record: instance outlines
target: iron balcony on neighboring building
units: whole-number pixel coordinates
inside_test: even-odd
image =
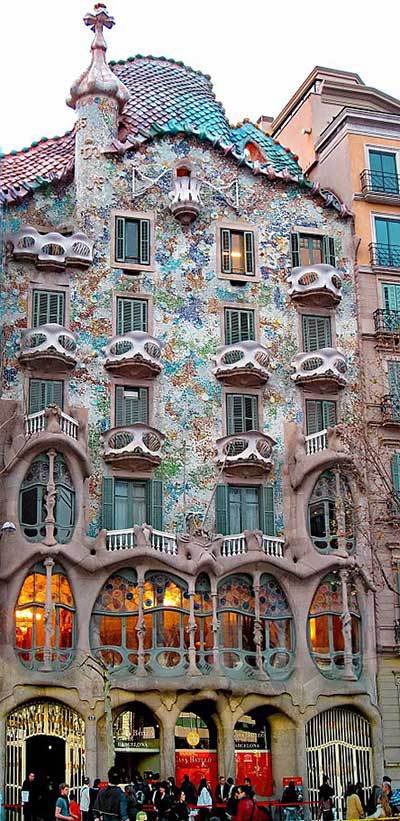
[[[388,394],[383,397],[381,404],[382,415],[384,424],[389,424],[400,425],[400,394]]]
[[[324,348],[319,350],[310,352],[303,352],[296,355],[292,361],[292,365],[295,369],[295,373],[291,377],[296,384],[302,386],[306,389],[315,390],[321,393],[329,393],[345,387],[347,381],[345,375],[347,371],[347,365],[345,357],[337,349],[331,348]]]
[[[161,353],[161,344],[157,339],[142,331],[133,331],[113,337],[106,347],[106,359],[104,365],[106,369],[113,372],[113,374],[133,378],[151,379],[159,375],[162,370],[162,365],[160,361]]]
[[[246,478],[263,476],[271,471],[272,465],[272,449],[276,442],[266,434],[253,430],[223,437],[216,440],[216,455],[215,460],[219,468],[223,468],[226,475],[239,476]]]
[[[375,326],[375,331],[377,335],[400,335],[400,311],[388,309],[377,309],[373,314]]]
[[[326,264],[314,264],[316,265],[302,266],[293,268],[287,276],[287,280],[290,286],[289,293],[291,299],[300,305],[304,306],[308,305],[326,307],[336,306],[340,301],[342,297],[341,289],[342,285],[342,280],[340,272],[333,266]]]
[[[25,365],[49,373],[56,371],[68,371],[74,369],[77,363],[77,357],[76,353],[77,345],[75,335],[62,326],[54,323],[50,323],[22,331],[18,358],[21,365]]]
[[[361,173],[360,177],[361,185],[361,189],[364,199],[371,202],[383,202],[387,201],[394,202],[400,201],[400,178],[398,174],[389,173],[378,171],[373,171],[369,169],[364,169]]]
[[[160,465],[162,443],[165,437],[159,430],[142,423],[136,423],[112,428],[102,434],[103,457],[106,462],[128,470],[150,470]]]
[[[269,355],[267,349],[259,343],[254,341],[244,341],[222,346],[218,348],[216,356],[213,358],[216,364],[213,370],[215,377],[226,384],[233,386],[257,386],[266,382],[269,378]]]
[[[12,244],[14,258],[33,261],[39,269],[49,267],[55,270],[63,270],[69,266],[85,269],[93,262],[93,243],[84,233],[80,232],[65,236],[59,232],[40,233],[34,228],[30,226],[24,226],[17,232],[7,235],[6,240]]]
[[[369,247],[370,253],[370,261],[372,267],[389,268],[400,268],[400,245],[389,245],[381,243],[370,243]]]

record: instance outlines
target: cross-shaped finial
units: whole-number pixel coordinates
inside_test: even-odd
[[[102,33],[103,27],[110,29],[114,26],[115,22],[114,18],[108,14],[105,4],[101,3],[96,3],[94,7],[94,13],[88,13],[84,18],[85,25],[91,28],[96,33]]]

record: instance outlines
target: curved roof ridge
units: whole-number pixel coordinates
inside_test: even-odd
[[[73,134],[76,130],[76,125],[62,134],[49,137],[44,136],[37,140],[34,140],[29,146],[25,146],[19,149],[12,149],[6,152],[0,152],[0,159],[4,160],[5,159],[16,156],[20,154],[27,154],[31,149],[35,149],[45,143],[51,143],[55,142],[60,141]],[[1,184],[1,178],[0,180],[0,186]]]
[[[170,63],[176,65],[203,77],[210,83],[211,87],[213,87],[211,75],[205,73],[199,69],[196,69],[188,65],[183,61],[174,59],[174,58],[163,55],[158,56],[152,55],[137,54],[127,58],[123,58],[118,60],[110,60],[108,64],[111,68],[116,65],[122,65],[126,63],[133,62],[138,59],[157,60]]]

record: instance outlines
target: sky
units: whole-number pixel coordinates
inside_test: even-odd
[[[107,11],[115,17],[116,26],[106,33],[108,59],[118,60],[137,54],[172,57],[211,75],[217,99],[223,103],[230,121],[235,123],[247,117],[255,121],[261,114],[275,116],[316,64],[358,72],[365,83],[400,98],[399,49],[400,3],[396,0],[384,0],[382,5],[362,0],[302,0],[198,0],[110,0]],[[65,99],[71,84],[89,64],[92,33],[82,23],[83,15],[94,7],[88,0],[3,0],[1,14],[0,57],[0,150],[6,152],[26,146],[43,136],[51,137],[63,133],[74,125],[75,112],[66,106]]]

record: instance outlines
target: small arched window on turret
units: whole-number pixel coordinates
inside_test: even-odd
[[[248,142],[245,147],[245,153],[248,155],[249,159],[253,162],[265,163],[268,161],[258,145],[252,142]]]
[[[316,483],[309,501],[308,510],[308,523],[310,536],[317,550],[323,553],[331,553],[337,551],[342,541],[350,554],[354,549],[355,539],[354,506],[348,481],[345,476],[337,471],[329,470],[321,474]]]

